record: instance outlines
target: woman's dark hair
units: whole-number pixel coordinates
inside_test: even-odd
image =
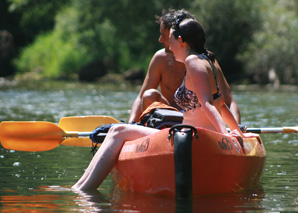
[[[205,54],[210,60],[214,62],[215,60],[215,54],[212,52],[205,49],[205,45],[206,39],[204,30],[202,26],[197,20],[191,19],[185,20],[185,18],[177,16],[175,21],[176,22],[172,23],[172,28],[174,29],[173,34],[176,39],[180,36],[184,42],[187,42],[191,50],[192,51],[198,54]]]
[[[171,29],[173,23],[176,19],[176,17],[180,17],[183,19],[194,19],[195,17],[189,13],[189,12],[184,9],[178,10],[177,11],[173,9],[169,9],[167,10],[163,10],[162,12],[162,16],[157,16],[156,14],[156,22],[159,24],[163,23],[164,27],[169,30]]]

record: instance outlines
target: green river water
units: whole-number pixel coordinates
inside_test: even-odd
[[[0,212],[95,212],[99,211],[140,212],[284,212],[298,212],[298,134],[261,134],[267,153],[266,165],[260,182],[257,186],[240,192],[175,201],[176,198],[136,193],[122,192],[114,186],[113,182],[109,176],[96,191],[88,193],[72,191],[70,187],[77,181],[92,158],[90,148],[82,147],[60,146],[52,150],[44,152],[23,152],[3,149],[0,144]],[[0,86],[0,121],[49,121],[57,124],[59,119],[66,116],[101,115],[108,115],[120,120],[127,121],[131,106],[139,90],[139,86],[133,86],[126,84],[109,85],[95,84],[84,84],[68,82],[33,82],[17,86],[11,83]],[[235,87],[232,91],[241,111],[243,125],[250,127],[267,127],[298,126],[298,96],[295,88],[284,91],[259,88],[246,90],[240,87]]]

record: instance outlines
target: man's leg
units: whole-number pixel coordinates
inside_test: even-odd
[[[142,100],[142,112],[154,102],[160,102],[164,103],[168,105],[170,105],[166,98],[163,96],[162,95],[158,90],[154,89],[149,89],[144,92]]]

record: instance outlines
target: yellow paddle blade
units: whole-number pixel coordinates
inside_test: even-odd
[[[75,116],[71,117],[65,117],[61,118],[58,124],[59,127],[66,131],[88,132],[92,132],[95,128],[103,124],[119,123],[119,121],[112,117],[106,116]],[[77,146],[87,147],[91,147],[92,146],[92,142],[90,138],[88,137],[81,137],[77,138],[68,138],[64,140],[61,144],[62,145]]]
[[[66,133],[62,129],[56,125],[52,123],[48,122],[43,122],[25,121],[19,122],[10,121],[6,122],[1,122],[0,127],[0,139],[2,146],[6,149],[11,149],[21,151],[45,151],[50,150],[58,146],[63,139]]]

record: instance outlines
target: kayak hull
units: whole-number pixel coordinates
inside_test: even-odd
[[[212,131],[200,128],[196,128],[199,138],[192,137],[190,159],[190,173],[185,175],[186,179],[182,181],[182,190],[190,187],[191,196],[199,196],[237,191],[257,184],[262,174],[265,163],[266,156],[266,152],[260,137],[245,138],[242,144],[236,138],[232,138]],[[178,191],[177,181],[177,166],[175,167],[176,162],[173,137],[168,141],[169,129],[164,129],[156,133],[133,141],[126,141],[120,153],[118,161],[112,172],[112,176],[118,187],[125,191],[130,191],[154,194],[167,195],[177,195]],[[181,182],[179,192],[181,194]]]

